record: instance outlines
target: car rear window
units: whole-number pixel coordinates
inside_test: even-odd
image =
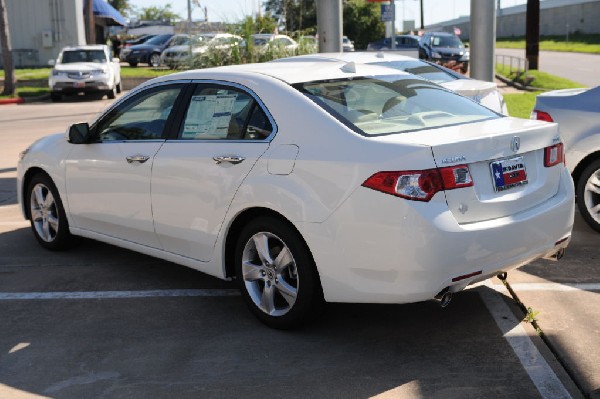
[[[336,118],[358,133],[369,136],[401,133],[474,122],[501,117],[500,115],[470,100],[430,82],[407,75],[387,75],[381,76],[317,81],[294,84],[295,88],[302,92]]]

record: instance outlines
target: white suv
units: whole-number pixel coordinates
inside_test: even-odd
[[[86,46],[68,47],[62,49],[56,61],[52,60],[50,62],[54,67],[49,78],[49,84],[52,101],[59,101],[63,94],[94,93],[106,93],[109,99],[114,99],[117,93],[121,93],[121,80],[119,59],[111,57],[111,52],[108,46],[104,45],[84,45]]]

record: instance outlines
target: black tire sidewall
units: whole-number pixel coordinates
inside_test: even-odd
[[[595,160],[584,169],[579,177],[576,187],[577,203],[578,207],[583,218],[590,227],[596,231],[600,233],[600,225],[590,214],[585,204],[584,198],[585,192],[585,187],[587,182],[591,175],[600,170],[600,159]]]
[[[51,250],[62,250],[68,248],[73,244],[73,240],[69,230],[68,220],[59,194],[57,189],[50,177],[43,173],[39,173],[30,180],[28,185],[25,197],[27,211],[30,221],[31,228],[36,239],[42,247]],[[38,184],[42,184],[46,186],[53,195],[58,214],[59,222],[59,226],[57,234],[54,240],[50,242],[44,241],[38,234],[35,228],[32,216],[31,215],[31,203],[32,189]]]
[[[288,329],[296,327],[309,318],[317,306],[321,297],[321,289],[313,259],[304,241],[292,226],[276,218],[270,217],[262,217],[253,220],[244,227],[239,235],[235,249],[235,267],[238,284],[245,302],[255,316],[268,326],[279,329]],[[259,232],[269,232],[281,239],[291,252],[296,264],[299,280],[298,294],[294,305],[284,316],[271,316],[265,313],[254,303],[247,290],[242,275],[242,256],[245,245],[252,236]]]

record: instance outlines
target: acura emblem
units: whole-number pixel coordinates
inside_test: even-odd
[[[518,136],[514,136],[512,139],[511,144],[511,148],[513,151],[514,152],[518,152],[520,148],[520,139]]]

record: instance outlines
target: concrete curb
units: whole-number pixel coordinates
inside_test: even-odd
[[[22,98],[20,97],[16,97],[14,98],[0,99],[0,105],[13,104],[20,104],[25,102],[26,101]]]

